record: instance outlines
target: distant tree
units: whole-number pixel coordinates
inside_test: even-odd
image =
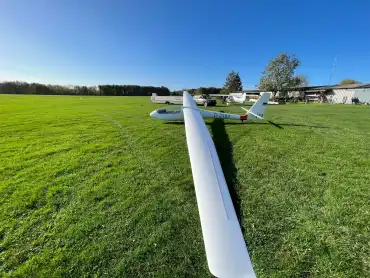
[[[260,89],[273,92],[274,97],[278,91],[284,94],[291,88],[294,88],[298,86],[301,80],[293,75],[296,68],[300,66],[300,62],[294,55],[290,55],[286,53],[279,53],[275,58],[271,60],[262,73],[259,86]]]
[[[360,82],[353,79],[343,79],[340,83],[339,85],[347,85],[356,84],[360,84]]]
[[[205,94],[205,88],[200,87],[200,88],[197,89],[195,93],[196,95],[200,95]]]
[[[224,89],[225,89],[231,93],[239,91],[242,91],[242,82],[238,72],[233,71],[229,73],[226,79],[226,81],[224,85]]]
[[[171,95],[182,95],[184,90],[187,91],[192,94],[195,93],[196,95],[203,94],[220,94],[221,90],[222,90],[221,88],[211,87],[201,87],[197,89],[190,89],[176,90],[172,92],[171,91]]]
[[[295,78],[298,78],[299,82],[298,86],[301,87],[305,87],[309,86],[309,84],[308,77],[306,75],[300,74],[295,76],[297,77]]]
[[[219,94],[222,89],[221,88],[211,87],[208,87],[204,88],[204,93],[207,94]]]
[[[196,93],[197,89],[193,89],[195,88],[191,89],[184,89],[180,92],[187,91],[189,94],[194,95]]]
[[[169,93],[171,94],[169,95],[174,96],[182,96],[183,95],[183,91],[174,91]]]

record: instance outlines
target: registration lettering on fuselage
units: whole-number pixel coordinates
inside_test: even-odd
[[[230,118],[230,115],[226,114],[224,114],[214,113],[214,118]]]

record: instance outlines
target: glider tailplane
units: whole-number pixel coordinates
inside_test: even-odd
[[[264,117],[264,113],[268,103],[270,97],[270,93],[264,92],[251,108],[249,111],[252,115],[255,114],[262,118]]]

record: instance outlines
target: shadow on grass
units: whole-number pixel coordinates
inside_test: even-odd
[[[251,104],[234,104],[230,105],[224,104],[217,104],[217,108],[222,107],[252,107],[253,105],[253,103],[249,103]]]
[[[233,154],[233,147],[231,143],[228,135],[225,129],[225,122],[221,119],[214,119],[210,125],[214,143],[216,148],[221,165],[230,194],[235,210],[237,216],[240,224],[242,217],[242,212],[240,204],[241,202],[236,189],[238,183],[237,178],[237,170],[234,163]]]
[[[280,128],[284,128],[282,126],[300,127],[304,127],[319,128],[329,128],[325,126],[311,125],[299,124],[281,123],[277,123],[270,121],[267,122],[269,123],[265,122],[251,122],[247,124],[262,125],[266,125],[271,124],[275,126],[280,126]]]
[[[278,128],[283,129],[283,126],[298,127],[302,127],[321,128],[329,128],[325,126],[308,125],[302,124],[277,123],[271,121],[265,122],[249,122],[249,120],[247,124],[247,122],[224,122],[224,125],[269,125],[269,124],[273,125]],[[171,121],[167,122],[164,122],[164,124],[177,125],[184,125],[184,122],[180,121],[176,121],[169,122]],[[212,127],[213,122],[211,123],[206,122],[206,125],[211,125]]]

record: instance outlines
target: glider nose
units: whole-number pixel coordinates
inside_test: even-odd
[[[150,114],[151,117],[153,118],[157,118],[157,114],[156,109],[154,112],[153,110]]]

